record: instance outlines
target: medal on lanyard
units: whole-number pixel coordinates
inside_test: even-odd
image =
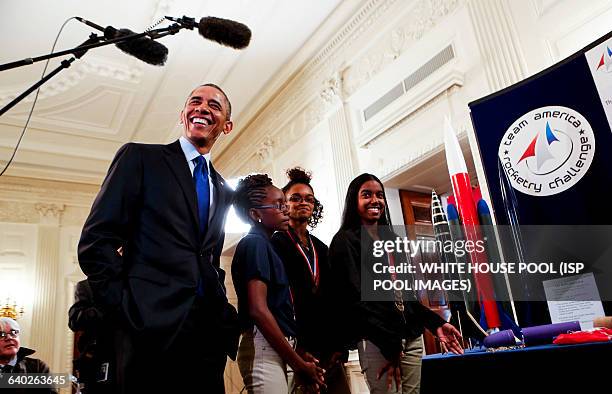
[[[310,246],[313,251],[314,261],[313,267],[310,262],[306,254],[301,246],[298,241],[296,241],[290,231],[287,231],[287,233],[301,254],[304,259],[306,264],[310,271],[315,287],[318,287],[319,281],[319,270],[318,255],[310,236],[308,238],[310,242]]]
[[[397,308],[400,312],[404,312],[404,306],[401,291],[397,290],[394,291],[396,309]],[[389,266],[395,268],[394,260],[394,256],[392,253],[388,253],[390,254],[387,254],[389,262]],[[396,281],[397,275],[394,269],[392,270],[391,271],[391,277],[393,281]]]

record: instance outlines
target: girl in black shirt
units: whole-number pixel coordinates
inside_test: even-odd
[[[238,298],[238,313],[243,334],[239,346],[237,361],[248,393],[287,393],[286,363],[309,383],[323,385],[323,371],[314,360],[306,360],[298,355],[291,344],[296,333],[290,290],[286,274],[280,259],[273,249],[269,239],[275,231],[286,231],[288,224],[287,207],[285,203],[285,197],[281,190],[274,186],[267,174],[248,175],[238,183],[235,195],[235,207],[242,220],[251,224],[252,228],[246,236],[238,243],[232,263],[232,277]]]
[[[401,264],[402,255],[392,253],[373,260],[372,245],[375,240],[393,239],[383,185],[375,175],[363,174],[353,180],[348,187],[341,227],[330,245],[330,260],[336,304],[338,329],[343,333],[344,345],[348,348],[359,347],[360,362],[371,393],[418,392],[419,386],[422,349],[421,335],[425,326],[436,335],[442,347],[456,353],[463,353],[459,340],[460,334],[456,329],[433,312],[415,300],[403,300],[401,296],[393,301],[362,301],[361,286],[361,254],[363,249],[368,257],[368,263],[381,263],[386,265]]]
[[[301,168],[297,167],[286,171],[290,181],[282,188],[288,202],[290,224],[287,231],[277,231],[272,237],[272,244],[283,262],[289,279],[293,297],[297,326],[297,344],[300,354],[311,354],[329,371],[326,375],[327,393],[345,393],[350,392],[341,360],[346,359],[346,353],[333,351],[338,349],[331,335],[329,314],[334,312],[329,307],[330,303],[328,298],[330,274],[328,260],[328,247],[320,240],[307,230],[316,227],[322,217],[323,205],[316,199],[311,182],[311,175]],[[299,386],[299,381],[294,383]]]

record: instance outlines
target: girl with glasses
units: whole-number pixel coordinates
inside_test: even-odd
[[[337,361],[347,355],[333,353],[333,340],[329,337],[328,316],[330,312],[326,298],[329,277],[328,246],[308,231],[314,229],[322,218],[323,206],[316,197],[311,182],[311,175],[301,168],[295,167],[286,171],[289,181],[282,189],[288,202],[289,226],[286,231],[277,231],[272,238],[272,244],[283,262],[292,291],[298,332],[297,343],[300,353],[307,353],[322,361],[327,371],[326,377],[327,393],[346,393],[350,392],[345,376],[343,364]],[[300,388],[299,378],[292,381],[295,387]]]
[[[237,359],[240,371],[248,393],[272,393],[287,394],[288,390],[286,364],[315,388],[319,385],[323,385],[323,371],[313,358],[302,358],[294,349],[294,340],[297,332],[289,284],[282,262],[269,241],[274,231],[287,231],[289,221],[284,193],[274,185],[266,174],[248,175],[239,182],[235,192],[235,206],[237,213],[242,220],[252,225],[251,230],[237,245],[232,264],[232,276],[238,299],[238,311],[242,332]]]

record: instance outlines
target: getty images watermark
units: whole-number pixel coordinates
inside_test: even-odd
[[[481,300],[485,298],[498,301],[552,301],[575,301],[612,300],[612,270],[608,262],[612,256],[612,226],[522,226],[518,229],[507,226],[473,226],[469,228],[458,226],[443,234],[433,234],[430,228],[423,226],[378,227],[379,239],[374,239],[363,227],[361,243],[361,288],[363,301],[389,301],[397,299],[399,291],[406,300],[413,299],[424,292],[432,292],[429,299],[439,299],[442,294],[450,301]],[[593,277],[595,289],[581,291],[575,286],[584,286],[586,276]]]
[[[0,373],[0,389],[54,389],[70,387],[71,383],[70,375],[66,373]]]

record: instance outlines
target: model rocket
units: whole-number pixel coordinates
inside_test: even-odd
[[[458,212],[464,227],[464,236],[466,240],[475,243],[482,239],[479,228],[479,221],[475,203],[473,199],[470,179],[467,168],[459,143],[448,118],[445,117],[444,142],[448,169],[457,206]],[[492,281],[489,275],[484,273],[476,273],[474,277],[479,301],[484,312],[488,328],[499,328],[501,325]],[[474,251],[470,255],[471,265],[487,264],[487,258],[485,254]]]
[[[456,244],[458,242],[463,242],[465,239],[457,210],[454,204],[448,202],[447,207],[447,214],[448,226],[451,240]],[[475,295],[476,291],[472,288],[470,292],[464,292],[464,299],[467,298],[465,310],[465,314],[468,318],[469,322],[472,318],[470,311],[480,310],[478,303],[477,299]],[[465,331],[467,337],[479,337],[479,331],[483,328],[477,324],[474,325],[468,325]],[[462,267],[466,267],[468,263],[468,255],[453,255],[457,263]],[[465,274],[470,280],[474,283],[474,279],[473,275]]]
[[[489,257],[489,262],[497,263],[502,261],[498,244],[498,238],[494,228],[490,209],[486,201],[481,198],[477,203],[477,210],[481,226],[481,232],[484,237],[486,246],[487,253]],[[513,304],[505,303],[499,300],[498,305],[501,314],[502,328],[510,328],[514,331],[516,336],[520,338],[520,329],[518,326],[518,321],[515,308]],[[511,300],[508,290],[510,286],[506,275],[493,275],[493,279],[497,297],[500,300]],[[513,319],[506,312],[511,309]]]
[[[436,191],[432,189],[432,203],[431,207],[432,215],[432,222],[434,230],[434,236],[442,245],[446,245],[450,242],[453,242],[452,236],[448,220]],[[466,316],[466,310],[470,308],[467,291],[447,291],[449,298],[448,302],[451,313],[451,318],[450,323],[458,326],[463,338],[468,338],[464,335],[472,336],[473,331],[467,325],[464,333],[461,321],[461,316]],[[447,264],[447,268],[451,264],[460,265],[465,267],[465,256],[457,256],[451,251],[443,247],[441,254],[441,258],[443,263]],[[450,272],[445,275],[451,280],[465,280],[470,275],[459,273]]]
[[[477,203],[477,211],[481,227],[480,226],[481,233],[484,237],[487,254],[489,258],[489,262],[496,263],[501,263],[501,258],[497,243],[498,239],[495,233],[490,210],[487,203],[484,199],[480,199]],[[498,281],[498,277],[494,276],[494,279],[496,294],[500,300],[505,300],[509,299],[505,284]]]
[[[432,215],[432,222],[434,230],[434,234],[437,241],[444,245],[452,241],[448,220],[437,194],[434,189],[432,192],[432,203],[431,207]],[[457,263],[458,257],[450,250],[447,249],[442,251],[441,255],[443,262],[448,265]],[[462,294],[461,295],[453,294],[451,301],[451,308],[456,301],[463,300],[466,308],[468,306],[467,295],[463,292],[457,292]],[[455,273],[448,273],[449,279],[453,280],[460,279],[458,280],[464,279],[461,274]]]

